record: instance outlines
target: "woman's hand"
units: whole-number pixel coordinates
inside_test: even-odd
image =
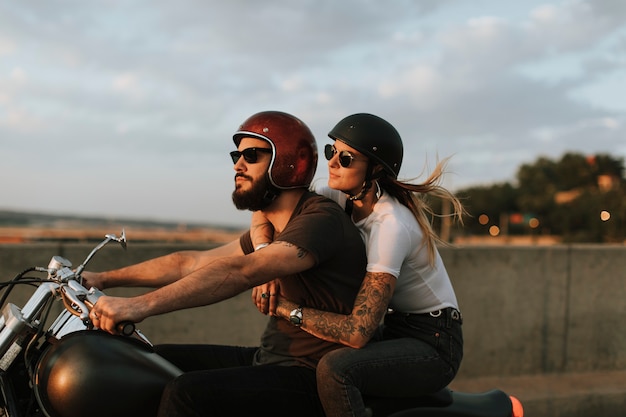
[[[252,289],[252,300],[262,314],[273,316],[275,316],[279,298],[279,294],[280,288],[277,280],[272,280],[267,283],[257,286]]]

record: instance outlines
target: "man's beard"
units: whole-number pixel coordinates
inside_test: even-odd
[[[251,182],[252,186],[249,190],[245,191],[236,188],[232,194],[232,200],[237,209],[242,210],[258,211],[264,209],[273,201],[277,194],[278,193],[272,193],[268,184],[267,176],[264,176],[257,180]]]

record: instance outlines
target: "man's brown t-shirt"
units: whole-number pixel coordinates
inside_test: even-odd
[[[308,191],[303,195],[283,232],[276,236],[274,240],[288,242],[309,252],[316,261],[316,265],[309,270],[289,276],[278,278],[282,296],[302,306],[338,313],[349,314],[352,310],[355,298],[365,274],[366,256],[364,245],[358,230],[339,205],[331,200]],[[326,353],[343,345],[325,341],[310,334],[281,318],[271,317],[261,339],[261,344],[255,358],[255,364],[301,365],[315,367],[319,359]],[[247,254],[254,251],[248,231],[240,239],[242,249]]]

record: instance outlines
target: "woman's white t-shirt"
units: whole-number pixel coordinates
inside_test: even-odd
[[[426,313],[449,307],[459,308],[451,282],[439,253],[436,249],[434,263],[430,265],[427,247],[423,243],[424,234],[417,221],[409,209],[384,192],[369,216],[355,223],[365,241],[368,262],[367,271],[388,273],[397,278],[396,286],[389,307],[395,311],[407,313]],[[344,208],[347,200],[344,193],[325,186],[318,186],[315,191],[336,201]]]

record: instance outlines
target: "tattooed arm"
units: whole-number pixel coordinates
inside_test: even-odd
[[[301,327],[304,331],[324,340],[337,343],[356,348],[361,348],[370,340],[385,314],[396,284],[396,278],[390,274],[367,272],[355,301],[352,312],[348,315],[328,312],[307,307],[303,308],[303,323]],[[275,314],[280,317],[288,319],[292,310],[298,307],[296,304],[280,296]]]

